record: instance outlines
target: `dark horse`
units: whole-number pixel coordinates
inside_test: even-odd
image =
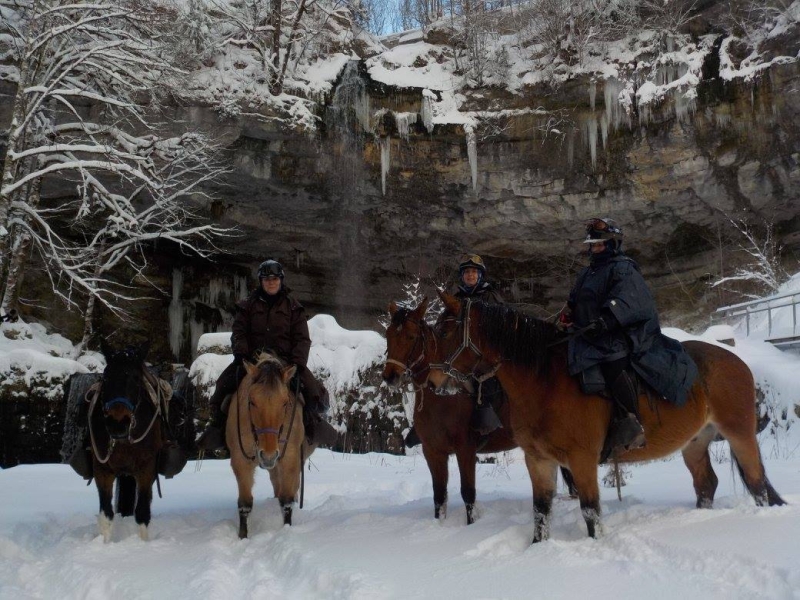
[[[478,436],[469,426],[474,404],[469,394],[462,392],[451,395],[437,395],[426,383],[430,371],[429,364],[435,355],[435,339],[432,328],[424,321],[429,302],[425,298],[416,309],[400,308],[393,302],[389,306],[391,322],[386,331],[387,347],[387,359],[383,373],[384,381],[394,386],[405,372],[410,374],[415,390],[414,426],[422,443],[422,450],[431,474],[436,519],[446,516],[447,503],[448,459],[451,454],[456,454],[461,482],[461,495],[465,505],[468,525],[474,522],[476,458]],[[509,405],[505,402],[496,410],[504,426],[489,435],[480,451],[484,453],[500,452],[516,448],[511,429]]]
[[[93,459],[93,472],[99,495],[100,508],[98,526],[105,542],[110,541],[114,514],[112,500],[114,481],[118,482],[117,512],[124,517],[133,514],[139,527],[139,535],[144,540],[148,539],[148,528],[151,518],[152,487],[157,475],[157,459],[166,439],[162,426],[162,403],[159,397],[158,380],[146,371],[144,361],[149,344],[116,351],[103,344],[102,350],[107,362],[101,381],[88,392],[87,399],[89,403],[89,430]]]
[[[567,375],[566,344],[556,344],[562,338],[554,325],[507,308],[466,301],[463,305],[452,295],[439,293],[446,307],[435,327],[440,355],[446,357],[441,370],[432,370],[430,380],[438,386],[446,379],[445,370],[456,376],[474,375],[494,371],[509,398],[515,439],[523,449],[533,489],[534,521],[534,543],[549,537],[549,521],[558,465],[567,466],[573,474],[589,536],[595,537],[600,523],[600,506],[596,470],[611,416],[611,402],[603,397],[582,394],[576,379]],[[648,402],[647,396],[640,397],[639,405],[648,445],[621,455],[620,462],[638,462],[662,458],[680,449],[693,479],[698,508],[711,508],[718,481],[711,465],[708,447],[719,432],[729,443],[739,473],[758,506],[785,504],[766,477],[756,437],[755,385],[748,366],[731,352],[717,346],[696,341],[683,343],[701,373],[691,390],[687,403],[680,407],[661,399]]]

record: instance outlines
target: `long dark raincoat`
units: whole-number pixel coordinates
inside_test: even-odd
[[[679,406],[685,403],[690,389],[698,373],[696,365],[679,342],[662,334],[653,298],[635,262],[620,252],[616,256],[608,257],[596,261],[580,273],[568,301],[575,327],[580,329],[601,316],[612,315],[620,325],[606,334],[591,339],[581,336],[571,339],[568,348],[569,372],[573,375],[598,364],[630,356],[632,367],[645,382],[666,399]]]

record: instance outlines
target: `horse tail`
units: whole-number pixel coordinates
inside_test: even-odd
[[[787,504],[774,488],[767,477],[759,450],[759,461],[763,475],[763,479],[758,485],[754,485],[749,482],[742,466],[731,448],[731,454],[732,462],[736,467],[741,479],[748,491],[754,498],[756,502],[759,506],[779,506]]]

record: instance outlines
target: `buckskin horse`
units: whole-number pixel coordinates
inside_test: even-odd
[[[596,469],[612,413],[611,401],[601,397],[582,394],[576,379],[568,375],[565,344],[556,344],[563,337],[553,324],[502,306],[491,306],[466,300],[463,305],[456,297],[439,291],[445,307],[434,329],[444,363],[431,371],[430,380],[440,386],[449,374],[460,378],[494,373],[508,396],[515,439],[523,449],[533,489],[534,529],[533,543],[549,538],[549,521],[558,465],[566,466],[572,471],[589,537],[596,537],[600,524],[600,508]],[[718,481],[711,465],[708,447],[718,432],[729,442],[732,456],[746,487],[759,506],[785,504],[767,479],[756,438],[755,387],[748,365],[731,352],[715,345],[690,340],[683,344],[701,373],[691,389],[687,403],[680,407],[658,398],[651,406],[646,395],[638,401],[648,445],[621,455],[618,460],[622,463],[654,460],[681,450],[685,464],[692,475],[698,508],[711,508]]]
[[[238,486],[239,538],[248,538],[248,518],[253,506],[252,490],[256,465],[269,471],[275,497],[279,500],[285,525],[291,525],[293,504],[297,495],[305,462],[315,448],[306,440],[299,395],[288,388],[296,372],[296,366],[288,366],[275,356],[263,352],[256,364],[244,363],[246,374],[231,399],[226,426],[226,438],[230,452],[232,469],[236,477]]]
[[[116,351],[103,342],[102,348],[107,364],[100,381],[87,392],[89,437],[92,451],[92,469],[99,495],[100,511],[98,517],[98,528],[106,543],[111,539],[114,512],[112,501],[115,479],[117,483],[117,512],[124,517],[133,514],[142,540],[148,540],[148,528],[151,518],[152,486],[156,480],[160,452],[167,441],[163,416],[170,393],[160,383],[158,379],[147,371],[144,361],[149,343]]]

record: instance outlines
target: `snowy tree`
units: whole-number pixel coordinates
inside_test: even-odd
[[[165,137],[154,120],[157,101],[155,82],[170,83],[176,75],[168,48],[160,43],[164,28],[170,26],[174,16],[155,5],[113,0],[73,3],[57,0],[37,0],[14,6],[15,20],[6,20],[2,40],[16,51],[16,91],[0,190],[0,295],[4,312],[15,306],[30,249],[38,252],[56,293],[70,306],[79,307],[79,297],[90,297],[90,312],[96,299],[118,314],[117,301],[128,297],[108,273],[123,262],[139,271],[147,264],[143,254],[134,259],[134,252],[156,239],[170,239],[182,247],[206,253],[222,230],[212,225],[197,223],[186,199],[200,193],[199,185],[222,172],[213,162],[214,144],[197,132]],[[46,178],[56,178],[74,185],[75,198],[49,207],[41,198],[41,186]],[[58,224],[68,222],[71,230],[69,237]]]
[[[739,248],[749,257],[745,265],[736,269],[733,275],[721,277],[711,283],[712,287],[722,286],[727,287],[732,283],[737,284],[748,284],[756,289],[756,294],[745,291],[739,292],[746,297],[756,299],[765,294],[775,293],[783,282],[788,279],[788,274],[781,264],[781,247],[775,239],[773,223],[764,223],[763,234],[759,234],[753,227],[742,221],[729,221],[742,237],[743,241],[739,244]]]
[[[269,84],[270,93],[275,96],[282,95],[286,75],[290,62],[301,56],[312,40],[320,34],[325,22],[331,17],[344,18],[348,23],[352,20],[348,9],[343,15],[344,3],[314,0],[210,0],[224,29],[221,44],[254,50],[258,54],[262,69]]]

